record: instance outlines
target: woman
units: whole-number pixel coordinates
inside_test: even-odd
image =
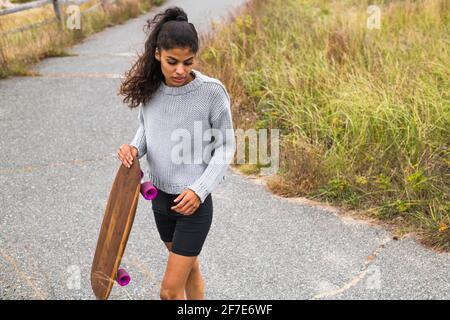
[[[180,7],[172,7],[156,15],[146,26],[153,29],[145,43],[145,50],[127,74],[118,93],[125,96],[124,101],[131,109],[140,106],[138,118],[140,125],[131,143],[122,145],[118,151],[118,156],[124,165],[130,167],[135,157],[139,159],[146,154],[149,167],[149,178],[158,190],[158,196],[151,202],[156,224],[160,237],[169,251],[168,262],[161,286],[160,295],[161,299],[204,299],[204,283],[200,269],[199,255],[211,225],[213,213],[213,205],[211,193],[220,182],[224,180],[226,171],[233,158],[235,147],[229,96],[225,87],[219,80],[207,76],[193,68],[199,47],[196,29],[188,20],[186,13]]]

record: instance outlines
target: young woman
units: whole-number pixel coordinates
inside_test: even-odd
[[[193,68],[199,47],[197,33],[193,24],[188,22],[187,14],[179,7],[172,7],[156,15],[146,26],[152,30],[145,43],[145,50],[128,72],[118,92],[125,96],[124,101],[131,109],[140,106],[138,117],[140,125],[131,143],[122,145],[118,151],[118,157],[126,167],[146,154],[149,168],[149,178],[158,190],[158,196],[151,202],[156,224],[160,237],[169,251],[168,262],[161,286],[160,295],[161,299],[204,299],[204,281],[201,274],[199,256],[212,222],[213,212],[213,204],[211,193],[224,178],[227,168],[231,162],[236,148],[230,106],[230,99],[226,89],[219,80],[207,76]],[[180,162],[180,148],[183,154]],[[181,146],[177,138],[182,138]]]

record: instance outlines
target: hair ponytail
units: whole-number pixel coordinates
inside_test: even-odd
[[[159,87],[164,77],[161,70],[161,63],[155,57],[155,50],[169,50],[177,47],[188,48],[195,54],[199,48],[197,32],[193,24],[188,22],[187,14],[179,7],[171,7],[160,13],[155,15],[152,20],[147,20],[147,24],[144,27],[144,33],[151,31],[145,43],[145,49],[143,54],[139,56],[136,61],[128,72],[126,72],[125,79],[122,83],[119,89],[119,95],[124,95],[123,103],[128,104],[129,108],[134,108],[139,106],[139,104],[146,104],[151,98],[153,94]]]

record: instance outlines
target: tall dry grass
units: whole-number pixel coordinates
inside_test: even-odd
[[[278,177],[269,184],[273,191],[286,196],[300,195],[332,202],[396,224],[399,232],[415,232],[426,242],[437,248],[450,250],[450,100],[449,92],[450,42],[449,30],[450,4],[446,0],[410,1],[377,1],[381,12],[381,28],[369,30],[367,25],[369,1],[281,0],[254,1],[236,18],[235,23],[222,26],[215,38],[207,39],[206,48],[202,53],[202,69],[224,81],[233,96],[234,121],[238,128],[281,128],[281,167]]]

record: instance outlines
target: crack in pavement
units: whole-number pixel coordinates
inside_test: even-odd
[[[6,261],[11,265],[16,272],[16,273],[33,291],[36,297],[37,297],[42,300],[46,300],[47,299],[47,295],[39,289],[39,288],[36,283],[21,270],[18,265],[15,259],[8,255],[2,250],[0,248],[0,254],[3,258]]]
[[[354,277],[348,282],[344,285],[337,289],[320,293],[312,297],[310,300],[315,300],[335,296],[348,290],[356,286],[360,281],[364,279],[367,274],[370,270],[369,268],[376,258],[389,242],[394,241],[390,237],[383,240],[380,244],[368,257],[361,269],[359,274]]]

